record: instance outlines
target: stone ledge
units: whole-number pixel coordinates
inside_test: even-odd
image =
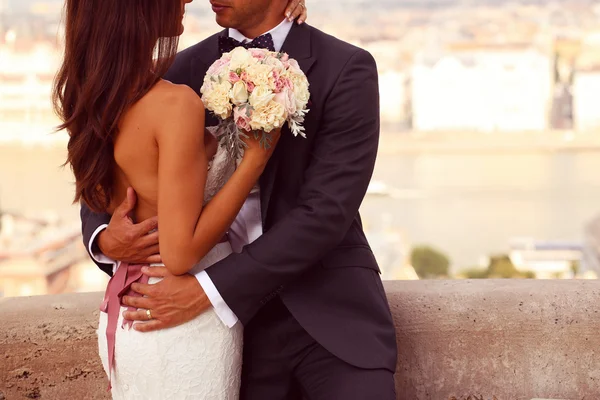
[[[97,354],[97,343],[95,331],[99,314],[98,308],[103,296],[99,292],[87,294],[76,294],[0,299],[0,388],[7,400],[33,398],[58,400],[77,399],[111,399],[107,392],[106,378]]]
[[[600,281],[575,281],[483,280],[477,281],[400,281],[385,283],[397,329],[399,359],[396,385],[399,399],[467,399],[470,395],[472,400],[514,400],[538,398],[567,399],[600,399]],[[0,299],[0,399],[40,398],[53,399],[108,399],[105,376],[98,359],[95,332],[101,293]]]

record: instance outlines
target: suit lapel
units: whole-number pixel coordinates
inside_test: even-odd
[[[296,60],[304,73],[308,75],[316,59],[312,56],[311,41],[311,29],[306,25],[300,25],[294,24],[283,45],[281,51],[288,54],[292,58]],[[276,149],[267,166],[260,180],[261,196],[261,213],[263,226],[265,226],[266,219],[277,171],[277,167],[284,151],[283,146],[280,144]],[[282,135],[292,135],[287,125],[283,130]]]
[[[220,58],[219,45],[219,37],[224,36],[228,36],[228,30],[226,29],[209,38],[206,42],[206,45],[198,48],[197,53],[191,60],[191,80],[194,86],[193,89],[199,93],[201,87],[205,76],[208,69],[214,62]]]
[[[288,54],[292,58],[297,60],[301,68],[306,75],[308,75],[313,64],[316,61],[312,54],[311,28],[305,24],[301,25],[294,24],[283,45],[281,51]]]

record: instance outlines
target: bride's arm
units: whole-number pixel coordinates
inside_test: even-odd
[[[234,220],[248,195],[266,166],[270,152],[258,148],[252,143],[239,167],[225,185],[203,210],[204,187],[206,183],[208,162],[204,146],[204,107],[199,97],[188,87],[177,87],[162,111],[161,122],[156,134],[159,155],[158,172],[158,207],[160,251],[164,264],[173,275],[180,275],[186,273],[218,243]]]

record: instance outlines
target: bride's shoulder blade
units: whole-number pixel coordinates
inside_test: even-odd
[[[153,87],[141,101],[144,103],[143,108],[147,110],[151,118],[156,121],[172,120],[172,119],[180,116],[185,113],[198,112],[204,113],[204,106],[201,99],[195,91],[188,86],[179,84],[174,84],[165,80],[161,80]]]
[[[204,106],[198,95],[188,86],[173,84],[167,81],[159,81],[152,89],[135,104],[124,116],[120,124],[120,132],[115,146],[118,154],[124,145],[128,148],[132,146],[132,141],[141,144],[138,140],[155,142],[164,131],[164,135],[177,132],[188,127],[204,132]]]
[[[156,84],[144,99],[146,103],[145,107],[148,111],[148,115],[153,120],[155,125],[158,129],[158,133],[165,130],[171,131],[179,126],[185,125],[194,127],[198,129],[202,132],[204,127],[204,106],[201,99],[195,91],[188,86],[175,84],[162,80]]]

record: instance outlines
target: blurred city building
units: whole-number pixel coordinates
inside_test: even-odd
[[[19,48],[8,39],[6,44],[0,46],[0,121],[18,121],[22,123],[38,122],[49,119],[53,115],[50,99],[52,88],[53,80],[59,65],[60,55],[58,49],[48,43],[40,42],[28,48]],[[6,36],[14,35],[13,31],[9,31]]]
[[[413,128],[421,131],[460,130],[488,132],[507,131],[542,131],[548,129],[553,83],[553,62],[549,55],[528,46],[517,46],[467,45],[454,45],[447,52],[439,53],[422,52],[417,56],[412,71],[412,84]]]
[[[573,106],[574,128],[581,132],[592,132],[600,129],[600,116],[598,112],[597,99],[600,92],[600,31],[587,33],[581,41],[579,52],[574,63],[573,78]]]
[[[530,238],[516,238],[511,241],[509,257],[514,266],[521,272],[534,272],[536,279],[555,279],[576,278],[581,273],[587,269],[583,259],[583,247],[580,243],[564,242],[541,241]]]
[[[65,293],[69,292],[102,290],[107,281],[103,274],[99,274],[95,265],[90,261],[81,239],[79,224],[68,224],[51,217],[32,217],[3,213],[0,217],[0,297],[26,296]]]
[[[516,234],[556,237],[580,238],[582,220],[589,220],[598,209],[588,198],[598,193],[597,160],[588,152],[600,149],[600,115],[596,109],[596,97],[600,89],[600,5],[593,2],[532,0],[524,4],[507,1],[485,0],[475,3],[450,0],[421,1],[413,0],[351,0],[319,2],[308,0],[310,24],[369,51],[378,63],[382,135],[376,178],[369,188],[363,214],[366,230],[385,279],[417,279],[409,260],[411,241],[448,242],[443,247],[458,264],[452,268],[468,267],[469,261],[506,247],[506,241]],[[0,152],[2,175],[0,202],[9,198],[11,213],[4,213],[0,230],[0,295],[8,296],[95,290],[102,290],[107,280],[89,260],[80,239],[76,207],[70,207],[72,187],[68,171],[54,172],[63,161],[66,133],[50,134],[57,123],[50,101],[53,79],[60,62],[63,0],[0,0]],[[600,223],[596,219],[586,226],[583,246],[567,242],[516,241],[508,245],[511,261],[521,271],[534,271],[538,277],[590,277],[600,272]],[[189,3],[179,49],[185,49],[220,30],[206,1]],[[475,225],[503,207],[504,216],[480,233]],[[519,232],[510,219],[520,216],[525,219],[547,218],[521,227],[530,227]],[[531,175],[514,171],[531,168]]]
[[[594,218],[586,225],[584,235],[584,250],[583,257],[587,266],[590,271],[593,271],[600,276],[600,216]]]

